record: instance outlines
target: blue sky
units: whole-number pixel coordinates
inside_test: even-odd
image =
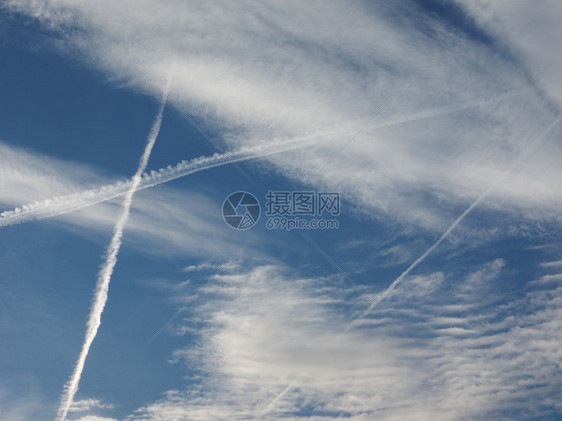
[[[556,2],[491,1],[246,3],[234,4],[163,1],[131,1],[7,0],[0,8],[0,213],[0,407],[0,420],[230,420],[561,419],[562,259],[560,240],[562,175],[559,112],[562,101],[560,57],[562,7]],[[267,191],[338,193],[342,203],[336,229],[267,229]],[[80,352],[100,270],[107,266],[106,251],[120,224],[127,192],[133,196],[99,328],[80,374],[73,371]],[[220,215],[225,198],[237,190],[251,192],[261,204],[261,218],[247,231],[230,228]],[[130,187],[153,125],[159,130],[138,192]],[[70,400],[64,385],[77,374],[80,386]],[[156,122],[166,84],[170,84],[159,128]],[[61,418],[65,400],[72,406]]]

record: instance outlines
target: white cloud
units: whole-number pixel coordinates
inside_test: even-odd
[[[562,88],[560,82],[560,77],[562,66],[562,58],[556,53],[562,41],[562,28],[560,24],[562,17],[562,5],[557,0],[542,0],[531,2],[520,0],[457,0],[463,4],[475,19],[489,31],[495,35],[508,48],[524,62],[530,74],[540,85],[546,95],[556,102],[558,106],[562,105]]]
[[[559,261],[555,261],[545,262],[542,264],[542,266],[548,268],[553,268],[562,267],[562,260],[557,260]]]
[[[205,379],[202,390],[191,393],[170,392],[165,401],[148,406],[137,419],[211,419],[224,419],[235,413],[248,417],[260,417],[270,401],[295,380],[298,384],[272,409],[273,413],[288,413],[299,408],[291,399],[304,400],[317,411],[365,412],[370,415],[374,408],[385,405],[384,398],[393,391],[402,394],[413,392],[417,376],[403,366],[404,357],[383,352],[386,346],[402,341],[382,332],[374,338],[367,338],[358,332],[346,333],[341,319],[329,309],[338,303],[333,294],[341,295],[334,286],[328,285],[335,280],[286,279],[275,266],[260,266],[248,273],[223,275],[213,285],[206,288],[207,294],[216,300],[205,300],[189,320],[195,323],[205,322],[206,327],[199,333],[201,339],[198,348],[177,351],[174,355],[175,362],[185,361],[188,367],[197,367]]]
[[[5,206],[14,206],[34,200],[42,200],[65,194],[73,193],[80,189],[91,187],[109,182],[108,177],[92,167],[82,163],[71,162],[36,154],[32,152],[0,142],[0,202]]]
[[[107,404],[98,399],[91,398],[87,399],[77,400],[73,401],[69,409],[69,412],[88,412],[94,409],[112,409],[115,407],[111,404]]]
[[[221,270],[230,270],[234,269],[239,265],[235,262],[229,262],[225,264],[221,265],[216,264],[208,262],[203,262],[196,265],[190,265],[183,268],[183,271],[188,273],[193,272],[198,272],[208,270],[214,270],[212,271]]]
[[[40,417],[45,414],[46,406],[40,394],[35,390],[25,390],[25,394],[18,390],[19,394],[16,395],[16,389],[15,385],[9,385],[3,384],[0,388],[0,421],[26,421]]]
[[[468,418],[511,419],[509,410],[537,417],[545,416],[555,409],[560,411],[560,347],[562,332],[557,322],[562,315],[561,288],[531,290],[528,295],[506,301],[490,291],[498,288],[505,262],[497,259],[474,269],[460,279],[451,274],[436,273],[418,276],[399,286],[381,311],[347,331],[349,310],[365,308],[366,300],[355,294],[338,278],[306,279],[278,265],[258,266],[251,270],[219,276],[221,283],[206,288],[207,296],[180,324],[187,328],[201,325],[196,346],[176,351],[173,357],[175,363],[185,362],[189,375],[195,384],[186,391],[176,390],[167,392],[162,400],[147,405],[126,419],[133,420],[194,420],[235,418],[352,420],[389,419],[450,420]]]
[[[311,150],[268,159],[276,170],[302,181],[343,192],[360,210],[402,222],[442,230],[458,213],[459,205],[466,206],[492,183],[538,132],[553,120],[553,110],[536,84],[530,83],[526,68],[487,45],[425,13],[411,2],[409,10],[389,1],[380,5],[300,2],[236,4],[160,1],[29,1],[8,1],[9,7],[38,18],[55,29],[62,29],[68,47],[73,47],[81,56],[114,77],[133,82],[145,90],[157,93],[144,74],[160,82],[172,75],[174,82],[171,100],[219,130],[228,146],[263,143],[279,137],[298,137],[321,133],[324,141]],[[481,206],[504,212],[519,212],[530,218],[557,217],[560,203],[560,146],[549,141],[561,133],[557,126],[541,149],[529,155]],[[319,175],[315,174],[344,143],[342,132],[349,138],[409,79],[413,82],[331,163]]]
[[[127,246],[131,246],[142,252],[157,256],[189,253],[196,256],[227,256],[240,247],[239,239],[229,237],[231,233],[220,218],[220,205],[197,191],[180,190],[164,187],[158,187],[138,192],[131,213],[131,218],[127,226],[125,240]],[[110,181],[100,170],[84,164],[75,162],[68,162],[23,150],[0,143],[0,163],[0,201],[11,206],[34,202],[39,199],[51,198],[63,194],[69,194],[106,184]],[[106,236],[114,224],[120,208],[121,198],[116,199],[57,217],[50,221],[76,234],[92,238],[92,233]],[[212,242],[206,240],[213,237]]]
[[[517,34],[518,23],[530,16],[530,6],[505,6],[515,17],[507,16],[497,32],[506,44],[513,43],[522,53],[514,58],[416,9],[394,2],[340,4],[328,2],[243,3],[231,4],[169,1],[134,1],[8,0],[7,6],[35,17],[64,34],[65,45],[110,75],[157,94],[144,73],[160,82],[171,75],[175,81],[170,99],[221,133],[228,147],[266,143],[272,139],[320,136],[324,141],[310,150],[270,158],[262,164],[265,171],[274,170],[316,187],[340,190],[352,206],[375,217],[441,231],[500,175],[540,131],[554,120],[555,111],[548,97],[559,98],[559,58],[546,55],[558,41],[558,27],[542,24]],[[385,313],[377,312],[346,331],[347,314],[358,314],[366,306],[335,279],[302,279],[273,266],[260,266],[246,272],[219,276],[223,284],[207,287],[208,298],[191,318],[203,324],[198,347],[176,351],[174,358],[198,369],[200,387],[187,391],[172,391],[128,418],[142,420],[256,418],[268,407],[267,418],[303,419],[311,413],[321,419],[369,419],[373,417],[422,419],[505,418],[507,408],[541,417],[560,402],[561,291],[556,283],[535,284],[527,296],[500,303],[494,289],[496,277],[502,276],[505,262],[495,259],[461,278],[445,271],[409,279],[393,292],[387,312],[402,321],[415,346],[394,330]],[[531,218],[559,221],[562,181],[561,146],[551,140],[558,138],[562,128],[556,127],[535,152],[530,153],[481,205],[489,210]],[[222,248],[224,237],[207,217],[210,203],[203,197],[181,196],[160,188],[144,203],[142,192],[129,228],[138,248],[146,235],[172,245],[174,250],[209,251],[207,237]],[[79,229],[112,225],[111,203],[64,218]],[[358,137],[317,175],[329,158],[410,78],[412,82]],[[12,192],[5,199],[20,205],[24,196],[39,195],[36,185],[32,191]],[[53,193],[75,189],[58,181],[52,183]],[[486,9],[475,8],[472,13],[491,30],[482,16]],[[188,240],[181,233],[182,223],[194,228]],[[150,208],[155,199],[163,205],[155,215]],[[46,178],[33,172],[32,186]]]

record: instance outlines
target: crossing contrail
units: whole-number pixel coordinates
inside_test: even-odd
[[[378,306],[379,303],[388,297],[391,292],[401,283],[404,278],[444,241],[449,235],[462,221],[482,200],[486,198],[491,191],[506,178],[516,165],[541,143],[544,138],[560,121],[561,117],[557,117],[546,129],[542,131],[532,143],[504,170],[502,174],[481,193],[471,204],[449,227],[439,238],[436,242],[432,245],[419,257],[400,275],[381,293],[376,296],[368,308],[362,314],[358,319],[361,319],[371,312],[374,307]]]
[[[271,142],[266,145],[244,148],[237,151],[197,158],[187,161],[182,161],[175,165],[158,170],[143,174],[136,190],[144,189],[164,183],[201,171],[237,162],[259,158],[309,146],[315,142],[305,139]],[[106,201],[127,194],[133,183],[133,179],[122,181],[97,188],[37,202],[0,213],[0,228],[20,223],[61,215]]]
[[[350,328],[355,321],[363,318],[382,302],[411,271],[417,266],[447,238],[450,234],[475,207],[499,184],[500,184],[519,162],[541,143],[544,138],[560,121],[561,117],[558,117],[543,131],[537,137],[506,169],[503,173],[476,198],[471,204],[449,227],[439,238],[435,243],[431,246],[417,259],[399,276],[392,282],[388,288],[381,293],[373,300],[371,304],[361,315],[350,322],[347,328]],[[296,378],[268,403],[260,414],[260,418],[269,413],[282,398],[294,387],[298,384],[300,379]]]
[[[16,224],[60,215],[94,205],[126,194],[133,180],[126,180],[96,188],[36,202],[0,213],[0,228]],[[313,143],[310,138],[302,138],[290,140],[270,142],[266,145],[244,148],[238,151],[197,158],[187,161],[182,161],[175,165],[160,169],[143,175],[137,190],[148,188],[154,186],[201,171],[224,165],[267,156],[293,149],[309,146]],[[428,111],[412,115],[405,118],[372,125],[373,128],[379,128],[398,125],[405,123],[452,113],[522,95],[524,91],[507,94],[483,101]]]
[[[142,175],[145,170],[152,150],[159,133],[167,97],[167,89],[162,98],[158,112],[149,134],[143,154],[140,159],[136,172],[132,178],[124,199],[120,216],[114,228],[112,237],[106,252],[106,259],[98,275],[93,302],[89,317],[83,346],[72,374],[64,389],[58,411],[58,420],[64,421],[77,391],[88,353],[101,324],[101,318],[108,296],[108,290],[112,274],[117,261],[117,257],[122,241],[123,231],[128,220],[134,194],[142,180]]]

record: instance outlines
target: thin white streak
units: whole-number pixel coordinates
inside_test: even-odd
[[[499,103],[507,99],[516,98],[522,96],[526,96],[529,92],[535,92],[531,89],[523,89],[518,91],[508,93],[484,100],[467,104],[461,104],[445,107],[438,108],[418,113],[402,118],[379,123],[370,124],[372,128],[383,128],[385,127],[401,125],[405,123],[411,123],[426,119],[430,119],[469,110]]]
[[[314,143],[305,139],[287,141],[279,141],[256,147],[244,148],[238,151],[216,154],[209,157],[201,157],[186,161],[182,161],[173,166],[143,174],[137,188],[139,190],[151,187],[201,171],[237,162],[254,159],[309,146]],[[45,200],[22,206],[10,211],[0,213],[0,228],[20,223],[61,215],[106,201],[126,194],[135,180],[133,179],[103,186],[99,188]]]
[[[278,402],[293,388],[298,385],[299,379],[296,379],[288,385],[277,395],[270,402],[263,410],[260,414],[260,418],[270,413],[275,407],[277,403]]]
[[[540,267],[551,268],[555,268],[562,267],[562,260],[558,260],[560,261],[553,261],[549,262],[541,263]]]
[[[93,189],[40,201],[5,211],[0,213],[0,228],[16,224],[60,215],[87,207],[124,195],[130,188],[132,180],[127,180]],[[275,154],[290,150],[309,146],[314,143],[310,139],[302,138],[288,141],[281,141],[271,142],[270,145],[245,148],[238,151],[221,154],[216,154],[210,157],[201,157],[186,161],[182,161],[175,165],[143,175],[137,190],[144,189],[198,172],[216,167]],[[375,128],[381,128],[389,126],[393,126],[448,114],[501,101],[517,96],[524,95],[526,91],[522,90],[475,103],[437,109],[413,115],[406,118],[371,125]]]
[[[58,411],[58,420],[64,421],[71,406],[75,395],[77,393],[80,380],[90,348],[96,336],[101,323],[101,317],[108,298],[108,289],[121,245],[124,228],[128,220],[134,194],[142,179],[141,177],[146,168],[151,152],[159,133],[167,97],[168,87],[163,95],[157,115],[149,134],[143,154],[139,162],[138,168],[131,181],[130,187],[126,193],[122,206],[121,214],[114,228],[112,237],[106,253],[106,261],[99,272],[93,302],[88,321],[84,342],[74,370],[69,380],[65,386]]]
[[[532,152],[551,130],[554,127],[559,123],[561,117],[557,117],[517,158],[505,169],[503,173],[478,196],[474,201],[449,227],[439,238],[435,243],[431,246],[418,258],[399,276],[391,283],[387,289],[377,295],[368,308],[362,314],[358,319],[363,318],[372,311],[372,309],[389,296],[389,295],[404,278],[446,239],[449,235],[462,221],[496,186],[502,182],[517,164],[531,152]]]

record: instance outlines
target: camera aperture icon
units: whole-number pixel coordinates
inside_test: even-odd
[[[228,225],[235,229],[242,230],[248,229],[255,225],[259,218],[261,212],[260,205],[255,196],[250,193],[243,191],[231,193],[226,199],[223,204],[222,211],[223,218]]]

